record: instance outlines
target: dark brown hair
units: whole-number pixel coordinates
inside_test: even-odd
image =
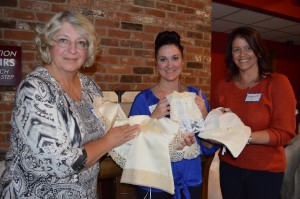
[[[183,46],[181,44],[181,38],[179,34],[177,32],[173,31],[163,31],[165,32],[160,32],[157,36],[155,40],[155,58],[157,58],[157,54],[159,50],[162,46],[169,45],[173,45],[177,46],[180,51],[182,56],[183,56]]]
[[[239,69],[236,65],[233,60],[232,53],[232,44],[235,38],[240,37],[246,40],[246,41],[249,45],[253,51],[258,60],[259,73],[260,79],[264,76],[266,76],[272,72],[272,67],[270,57],[266,47],[263,41],[263,40],[259,34],[254,28],[244,26],[235,29],[230,33],[227,44],[226,49],[226,55],[225,62],[226,60],[226,65],[230,73],[230,77],[233,79],[237,78],[239,74]]]

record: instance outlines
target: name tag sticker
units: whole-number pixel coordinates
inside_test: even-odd
[[[263,93],[247,93],[247,95],[245,101],[246,102],[256,102],[260,101],[262,94]]]

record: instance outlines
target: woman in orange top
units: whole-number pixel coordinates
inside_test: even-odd
[[[284,148],[295,135],[295,116],[296,100],[290,83],[286,76],[276,73],[272,73],[272,66],[262,40],[259,34],[255,29],[248,27],[239,27],[230,33],[226,49],[226,62],[229,73],[229,78],[220,82],[217,87],[213,101],[213,107],[224,107],[229,108],[238,115],[245,125],[250,127],[252,131],[249,143],[238,157],[234,158],[227,150],[224,155],[220,153],[220,182],[222,194],[224,199],[278,199],[282,185],[286,162]]]

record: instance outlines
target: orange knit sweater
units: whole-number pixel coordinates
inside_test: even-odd
[[[288,144],[291,138],[295,137],[295,129],[296,125],[295,118],[296,100],[292,88],[288,79],[283,75],[274,73],[271,76],[261,80],[256,86],[250,89],[238,89],[233,82],[223,80],[218,84],[212,104],[213,108],[222,107],[230,108],[235,113],[238,115],[245,125],[250,127],[252,131],[264,130],[268,131],[270,138],[269,144],[263,145],[258,145],[252,144],[246,146],[240,155],[236,158],[233,157],[228,150],[224,155],[219,154],[220,160],[237,167],[252,170],[260,170],[276,172],[284,172],[286,163],[284,146]],[[256,98],[250,102],[246,102],[246,97],[251,94],[261,94],[260,99]]]

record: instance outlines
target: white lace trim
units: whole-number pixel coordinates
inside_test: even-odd
[[[196,94],[192,92],[188,92],[178,93],[176,91],[166,97],[170,105],[170,118],[180,124],[179,131],[185,131],[192,132],[196,133],[204,130],[204,120],[201,112],[195,101]]]
[[[112,150],[108,152],[108,153],[115,162],[123,169],[124,169],[126,161],[127,160],[123,157],[122,156],[121,154],[116,152],[115,150]]]
[[[169,151],[171,162],[177,162],[182,160],[183,159],[189,159],[187,160],[193,159],[199,156],[200,154],[200,147],[196,141],[193,145],[184,147],[185,148],[181,150],[177,150],[178,147],[180,143],[184,136],[185,132],[178,132],[176,136],[174,138],[169,145]]]

